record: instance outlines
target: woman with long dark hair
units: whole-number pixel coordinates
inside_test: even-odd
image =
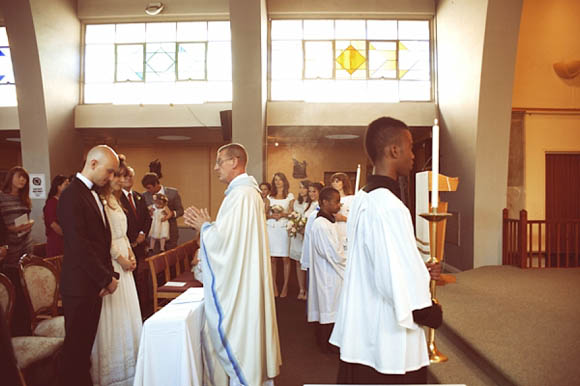
[[[11,325],[13,335],[26,335],[30,333],[30,320],[21,285],[18,270],[19,259],[24,254],[32,252],[32,245],[30,234],[34,222],[28,218],[31,211],[31,201],[29,197],[29,174],[22,166],[15,166],[9,170],[5,178],[0,194],[0,215],[6,231],[5,241],[8,246],[7,254],[2,263],[2,272],[8,276],[14,285],[16,291],[15,308]]]
[[[273,175],[271,192],[268,197],[270,202],[268,214],[266,215],[272,265],[272,270],[275,296],[278,296],[278,289],[276,284],[277,268],[277,260],[282,258],[284,266],[284,283],[279,297],[286,297],[287,295],[290,272],[289,243],[289,236],[287,231],[288,217],[291,202],[294,198],[293,194],[289,192],[289,183],[284,173],[278,172]]]
[[[302,271],[300,264],[303,246],[303,236],[304,227],[300,230],[291,235],[290,242],[290,258],[295,261],[297,277],[299,286],[299,293],[297,299],[302,300],[306,300],[305,271]],[[308,189],[311,183],[309,180],[304,180],[300,182],[299,187],[298,198],[293,201],[291,210],[297,214],[299,219],[305,218],[305,213],[311,202],[310,198],[308,194]]]
[[[346,232],[346,223],[349,213],[351,203],[354,198],[354,190],[347,174],[338,171],[331,176],[331,186],[338,191],[339,191],[341,199],[341,207],[339,212],[335,216],[339,235],[341,238],[345,252],[347,247]]]
[[[58,201],[63,190],[69,185],[69,181],[68,177],[62,175],[58,175],[53,178],[46,202],[43,210],[47,241],[46,246],[46,257],[51,257],[61,255],[63,254],[63,233],[62,229],[58,223],[57,214],[57,209]]]
[[[103,298],[97,333],[95,339],[91,356],[91,373],[93,384],[104,386],[113,385],[117,386],[133,384],[139,342],[142,326],[142,322],[138,296],[132,271],[136,268],[136,259],[127,236],[127,220],[125,211],[120,203],[120,198],[122,194],[121,173],[125,167],[125,157],[119,153],[120,166],[110,183],[99,190],[99,196],[103,203],[111,234],[111,245],[110,252],[114,269],[120,275],[118,287],[114,293]]]

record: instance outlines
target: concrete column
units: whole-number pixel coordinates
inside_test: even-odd
[[[80,169],[82,160],[82,143],[75,131],[73,118],[74,108],[79,103],[80,46],[81,26],[76,14],[76,0],[22,0],[18,1],[0,0],[11,48],[17,94],[23,166],[31,173],[40,173],[46,175],[46,189],[50,189],[50,182],[53,175],[62,174],[68,175]],[[33,199],[32,217],[36,222],[32,236],[37,243],[45,240],[42,210],[45,199]]]
[[[232,65],[233,87],[232,118],[232,141],[241,143],[247,148],[249,155],[248,173],[256,178],[260,182],[265,177],[266,141],[267,62],[267,13],[265,0],[230,0],[230,16],[232,39]]]
[[[501,264],[502,236],[502,210],[506,205],[511,103],[517,42],[522,1],[503,2],[498,0],[481,0],[465,2],[442,0],[437,3],[436,24],[438,84],[438,100],[443,130],[442,137],[441,173],[461,178],[458,191],[446,197],[451,211],[460,217],[459,236],[459,245],[446,245],[446,258],[449,264],[461,269]]]

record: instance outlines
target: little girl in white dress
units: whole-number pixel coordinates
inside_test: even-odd
[[[164,251],[166,242],[169,238],[169,223],[166,218],[170,214],[170,210],[167,205],[168,201],[167,197],[164,194],[158,193],[153,195],[154,205],[154,210],[152,216],[152,222],[149,234],[150,240],[150,249],[153,250],[157,241],[160,243],[160,250]]]

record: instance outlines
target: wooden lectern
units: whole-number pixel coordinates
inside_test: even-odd
[[[416,224],[416,238],[419,251],[425,262],[430,258],[430,248],[436,248],[436,254],[442,262],[444,258],[444,244],[446,232],[446,219],[437,223],[437,240],[429,240],[429,222],[419,214],[429,212],[431,208],[430,201],[430,197],[432,177],[432,171],[425,171],[416,174],[416,204],[415,208]],[[457,190],[459,179],[455,177],[449,177],[439,174],[439,179],[438,183],[440,192],[452,192]],[[440,199],[437,210],[438,213],[446,213],[448,208],[448,202],[442,202]],[[442,282],[454,282],[455,278],[451,275],[447,275],[441,274]],[[438,284],[444,284],[439,281]]]

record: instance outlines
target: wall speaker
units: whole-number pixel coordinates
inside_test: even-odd
[[[220,119],[221,123],[222,133],[223,140],[227,142],[231,142],[232,138],[232,110],[227,110],[223,111],[220,111]]]

